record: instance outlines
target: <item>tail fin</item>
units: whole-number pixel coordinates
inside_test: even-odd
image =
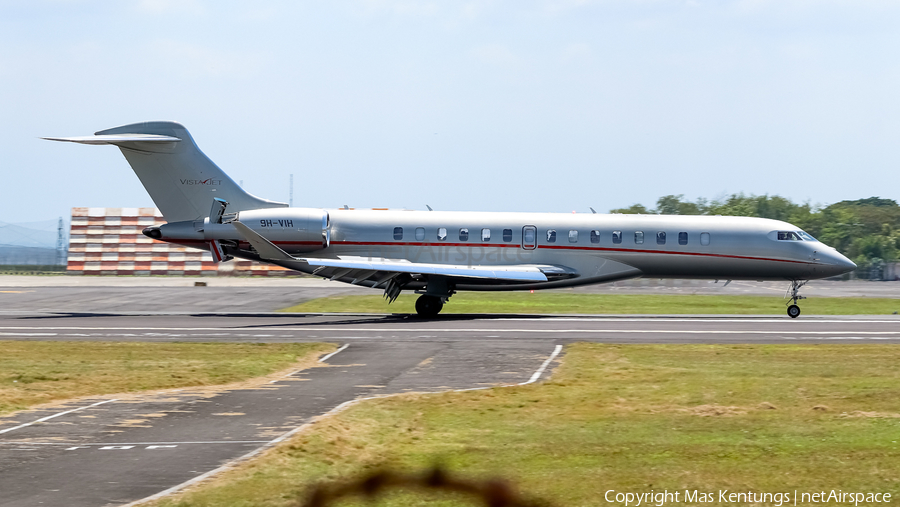
[[[185,127],[175,122],[157,121],[126,125],[96,132],[94,136],[66,138],[44,138],[49,140],[66,141],[88,144],[112,144],[118,146],[147,191],[168,222],[202,219],[206,217],[214,198],[223,199],[228,202],[228,211],[233,212],[253,209],[283,207],[288,204],[261,199],[246,192],[228,176],[199,149]]]

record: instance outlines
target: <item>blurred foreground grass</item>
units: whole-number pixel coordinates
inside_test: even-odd
[[[98,342],[18,341],[0,341],[0,415],[42,403],[76,397],[169,388],[225,384],[262,376],[290,367],[300,361],[334,349],[333,345],[318,343],[262,344]]]
[[[558,506],[602,506],[605,490],[644,492],[670,490],[785,492],[830,490],[900,492],[900,345],[624,345],[578,344],[567,347],[561,367],[544,383],[477,391],[406,395],[367,401],[320,421],[263,456],[186,493],[154,504],[168,506],[295,506],[314,482],[352,477],[384,467],[399,470],[421,470],[438,462],[456,475],[471,478],[504,477],[518,486],[527,497],[545,499]],[[400,492],[384,496],[378,506],[435,505],[475,505],[457,498]],[[372,505],[353,501],[339,505]]]
[[[786,307],[781,297],[748,296],[571,294],[535,291],[537,292],[465,292],[454,295],[444,307],[441,313],[474,314],[482,313],[489,314],[665,314],[772,314],[785,315]],[[390,306],[380,295],[350,296],[336,296],[316,299],[284,309],[284,312],[330,313],[335,312],[368,313],[415,313],[414,303],[417,295],[404,293]],[[900,312],[900,299],[876,298],[813,298],[801,302],[802,313],[808,315],[835,315],[890,314]]]

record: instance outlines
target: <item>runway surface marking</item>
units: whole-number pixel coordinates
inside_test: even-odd
[[[106,400],[89,405],[83,406],[78,408],[65,411],[52,415],[41,418],[31,422],[22,424],[17,426],[0,430],[0,434],[6,433],[12,431],[30,426],[34,424],[39,423],[61,416],[82,410],[88,408],[93,407],[107,403],[119,401],[115,399],[109,399],[111,400]]]
[[[785,334],[820,335],[835,335],[844,334],[849,331],[811,331],[784,329],[778,330],[745,330],[669,329],[664,330],[656,329],[533,329],[489,328],[395,328],[369,327],[365,328],[353,327],[307,327],[303,328],[278,328],[281,331],[351,332],[382,333],[391,332],[414,333],[478,333],[529,334],[588,334],[621,333],[680,334],[758,334],[762,335]],[[277,334],[221,333],[214,335],[203,333],[192,334],[176,333],[143,333],[139,334],[113,333],[94,334],[90,335],[61,333],[10,333],[0,332],[0,336],[133,336],[183,337],[198,336],[279,337],[294,335]],[[893,331],[853,331],[854,334],[867,335],[900,335],[900,329]],[[123,328],[91,328],[98,330],[120,330]],[[224,328],[212,328],[219,332]]]
[[[319,359],[318,363],[323,363],[335,355],[349,347],[349,344],[345,344],[333,352]]]
[[[707,324],[726,323],[778,323],[794,326],[821,324],[899,324],[900,320],[826,319],[812,319],[793,321],[785,318],[773,319],[763,319],[749,318],[745,319],[649,318],[548,318],[544,319],[524,318],[499,318],[495,319],[474,319],[473,322],[515,321],[536,323],[573,322],[629,322],[652,323],[703,323]],[[137,327],[115,326],[0,326],[0,330],[20,331],[148,331],[189,331],[220,332],[244,328],[248,333],[264,325],[248,324],[237,327],[167,327],[151,326]],[[310,325],[297,325],[278,327],[279,331],[321,330],[326,331],[400,331],[419,332],[438,331],[519,332],[523,329],[488,329],[461,327],[447,328],[361,327],[351,321],[339,327],[325,327],[314,323]],[[458,321],[453,324],[463,324]],[[534,330],[540,332],[545,330]]]
[[[557,344],[554,349],[550,356],[544,362],[532,376],[529,380],[518,385],[524,385],[532,383],[539,379],[554,358],[560,353],[562,349],[562,345]]]
[[[78,443],[77,446],[107,446],[111,445],[120,446],[134,446],[157,445],[202,445],[225,444],[241,444],[266,443],[270,440],[224,440],[222,441],[204,441],[182,442],[113,442],[91,443]],[[0,445],[33,445],[56,446],[72,446],[71,442],[64,443],[58,442],[42,442],[20,441],[2,441]]]
[[[311,426],[312,422],[307,422],[287,432],[279,437],[240,457],[192,479],[145,498],[134,501],[120,507],[133,507],[168,496],[216,475],[237,465],[255,456],[265,450],[286,440],[296,434]],[[339,413],[351,406],[367,400],[380,399],[407,393],[391,393],[393,394],[380,395],[354,399],[340,404],[316,419],[319,419]],[[552,353],[532,376],[530,380],[519,385],[529,384],[537,380],[556,356],[562,351],[562,345],[556,345]],[[326,357],[330,357],[347,348],[350,344],[346,344],[338,350]],[[457,389],[449,391],[467,391],[473,389]],[[508,387],[512,385],[496,386],[497,387]],[[487,389],[490,387],[483,387],[475,389]]]

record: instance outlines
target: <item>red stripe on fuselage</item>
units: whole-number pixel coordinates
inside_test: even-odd
[[[536,249],[544,249],[618,252],[681,255],[739,259],[782,262],[806,264],[818,264],[811,262],[792,260],[721,254],[697,252],[688,252],[618,248],[557,245],[538,245]],[[390,246],[394,245],[405,246],[420,246],[427,247],[440,246],[483,247],[516,248],[521,248],[521,245],[508,243],[504,244],[480,243],[428,243],[406,242],[364,242],[342,241],[332,241],[332,244],[363,246]]]
[[[636,253],[694,256],[705,257],[765,261],[781,262],[803,264],[822,264],[820,263],[792,260],[710,253],[654,250],[622,248],[573,246],[561,245],[538,245],[536,249],[546,249],[586,251]],[[520,244],[504,243],[435,243],[413,242],[370,242],[348,241],[332,241],[331,245],[366,246],[410,246],[433,247],[467,247],[472,248],[483,247],[506,248],[521,248]],[[272,241],[277,245],[320,245],[320,242],[296,241]],[[186,245],[192,243],[205,245],[205,241],[189,240],[172,241],[172,242]]]

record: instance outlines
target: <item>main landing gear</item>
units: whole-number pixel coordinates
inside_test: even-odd
[[[455,285],[445,277],[439,276],[431,276],[427,279],[427,283],[425,291],[417,292],[420,296],[417,300],[415,306],[417,314],[421,317],[426,318],[436,317],[443,307],[443,306],[455,292]]]
[[[434,317],[440,312],[443,306],[442,298],[436,296],[426,295],[421,295],[417,300],[415,304],[415,308],[418,315],[424,317]]]
[[[797,318],[801,312],[800,307],[796,304],[801,300],[807,298],[799,294],[799,289],[806,284],[809,280],[791,280],[791,286],[788,290],[790,293],[787,310],[788,317]]]

